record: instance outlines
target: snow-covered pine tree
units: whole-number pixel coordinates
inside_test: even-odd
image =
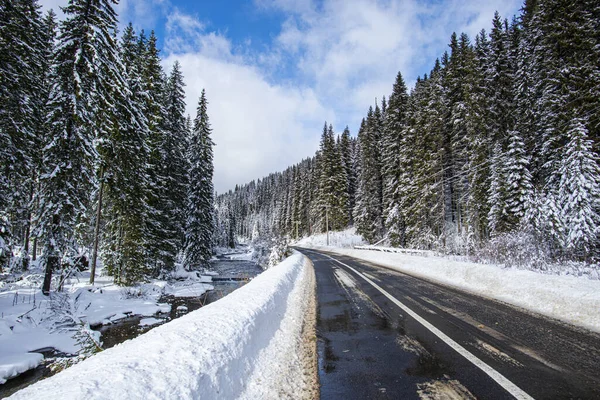
[[[381,150],[380,146],[382,126],[383,123],[379,106],[377,104],[374,111],[370,106],[365,122],[361,125],[358,138],[360,149],[360,176],[358,181],[357,198],[355,209],[355,225],[357,230],[368,242],[373,242],[381,238],[383,233],[382,208],[382,195],[383,189],[381,173]]]
[[[7,246],[28,242],[32,199],[35,182],[34,172],[39,160],[40,141],[43,136],[44,110],[43,96],[44,74],[43,68],[46,63],[46,52],[44,28],[37,0],[17,0],[0,2],[0,160],[0,228],[0,242]],[[25,254],[23,267],[26,268],[27,255]]]
[[[41,54],[38,75],[40,85],[34,101],[35,106],[33,116],[35,131],[29,150],[33,166],[28,182],[30,194],[28,207],[29,213],[26,219],[25,236],[23,240],[22,262],[24,267],[28,265],[30,239],[33,239],[32,259],[36,261],[38,237],[32,234],[36,230],[33,224],[38,220],[39,208],[39,175],[42,169],[43,150],[48,142],[49,134],[49,127],[47,123],[48,107],[52,86],[51,77],[54,51],[57,29],[56,15],[51,8],[46,14],[42,22],[42,30],[39,34],[41,39],[42,47],[39,52]]]
[[[505,163],[503,173],[504,185],[506,189],[504,201],[505,205],[506,223],[508,229],[518,229],[526,213],[526,209],[533,194],[532,178],[529,169],[529,159],[525,151],[525,144],[518,132],[510,130],[508,150],[504,158]]]
[[[49,292],[52,270],[58,267],[60,258],[70,256],[76,251],[75,238],[75,227],[89,206],[89,199],[96,180],[94,174],[97,153],[94,142],[97,138],[104,138],[111,127],[112,120],[104,114],[111,111],[112,93],[111,83],[115,73],[116,47],[113,34],[116,28],[116,15],[112,6],[112,1],[104,0],[93,1],[71,0],[63,10],[67,18],[60,23],[60,33],[54,58],[55,62],[52,77],[52,91],[49,109],[50,138],[43,157],[44,170],[41,176],[40,230],[45,239],[46,273],[44,283],[44,294]]]
[[[186,124],[184,83],[180,63],[175,61],[167,82],[167,98],[165,122],[166,134],[163,146],[166,157],[167,190],[170,205],[169,218],[173,224],[172,228],[180,242],[178,249],[182,249],[184,238],[185,212],[187,195],[189,162],[186,153],[188,148],[189,134]],[[211,199],[213,190],[211,185],[210,190]]]
[[[149,152],[147,167],[148,185],[148,199],[149,211],[147,221],[146,246],[147,262],[153,275],[158,275],[161,271],[170,270],[174,267],[176,257],[181,247],[181,231],[177,229],[181,221],[174,221],[170,219],[173,211],[169,191],[170,180],[167,164],[168,155],[165,146],[168,140],[167,121],[166,123],[167,85],[159,55],[159,51],[156,45],[157,39],[153,31],[147,41],[142,30],[138,42],[138,58],[142,66],[142,79],[145,95],[144,113],[147,121],[149,131],[147,141]]]
[[[319,192],[318,199],[319,216],[323,233],[327,228],[325,224],[327,218],[329,223],[329,230],[337,230],[345,228],[348,223],[348,216],[347,212],[348,206],[348,180],[341,156],[336,145],[332,126],[325,123],[321,137],[320,152],[321,157],[320,164]]]
[[[143,110],[144,103],[141,71],[137,61],[137,38],[131,24],[125,28],[120,47],[120,57],[122,64],[125,89],[119,92],[115,99],[115,125],[106,141],[103,157],[105,172],[103,218],[106,222],[103,232],[102,250],[103,262],[109,273],[114,276],[117,283],[129,284],[138,281],[149,275],[145,257],[145,225],[147,213],[147,196],[148,184],[145,167],[148,154],[146,143],[148,132],[147,122]]]
[[[407,89],[402,74],[398,72],[385,116],[382,138],[382,154],[383,160],[382,164],[383,206],[383,218],[388,233],[388,237],[392,246],[399,246],[404,245],[404,224],[403,217],[400,207],[400,199],[396,196],[400,193],[397,189],[402,172],[400,165],[400,147],[402,140],[402,136],[406,123],[406,111],[408,100]]]
[[[486,74],[488,69],[489,43],[486,32],[483,30],[476,36],[474,50],[475,59],[472,86],[469,91],[468,103],[472,113],[469,119],[468,133],[469,143],[469,154],[468,179],[470,187],[468,197],[469,211],[468,222],[476,242],[480,242],[489,237],[488,222],[489,205],[487,199],[489,186],[491,145],[488,98],[486,84]]]
[[[443,70],[440,61],[436,60],[434,67],[429,75],[418,82],[412,95],[413,99],[410,104],[409,113],[409,126],[403,137],[403,144],[401,150],[405,175],[402,179],[401,205],[406,217],[408,246],[420,248],[432,248],[441,237],[443,240],[446,230],[445,220],[444,187],[444,130],[447,107],[444,94],[443,79]]]
[[[353,163],[352,144],[349,129],[347,125],[341,135],[339,149],[345,171],[348,181],[348,186],[347,193],[348,199],[347,214],[349,223],[353,224],[353,213],[352,213],[355,203],[356,179]]]
[[[333,146],[331,178],[332,182],[333,195],[331,199],[330,217],[331,229],[338,230],[344,229],[348,226],[350,219],[348,214],[349,202],[348,187],[349,187],[347,171],[345,165],[341,147],[334,142],[334,134],[332,125],[329,125],[328,131],[328,135]]]
[[[212,254],[212,236],[214,231],[213,220],[213,149],[214,144],[211,138],[211,128],[207,111],[208,102],[203,89],[199,102],[187,153],[190,167],[187,199],[184,256],[184,265],[191,269],[206,265]],[[228,245],[231,246],[234,239],[232,234],[228,232]]]
[[[588,138],[585,125],[581,119],[573,118],[568,131],[568,140],[559,169],[558,203],[560,207],[565,234],[563,246],[567,252],[580,259],[590,259],[599,251],[600,217],[600,176],[599,157],[593,150],[592,143]]]
[[[511,69],[509,48],[510,44],[507,22],[502,20],[498,12],[496,12],[492,21],[493,25],[490,35],[490,53],[488,58],[487,85],[487,93],[489,98],[490,116],[490,132],[494,141],[499,142],[502,146],[502,150],[506,149],[508,139],[507,132],[514,127],[513,101],[514,97],[513,85],[514,79],[514,71]]]

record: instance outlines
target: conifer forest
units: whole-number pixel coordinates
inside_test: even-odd
[[[315,155],[282,171],[238,187],[216,198],[217,242],[226,246],[237,234],[250,237],[287,235],[292,238],[325,232],[327,219],[329,230],[340,230],[352,225],[370,243],[382,242],[392,246],[426,249],[515,264],[528,264],[541,269],[550,261],[597,261],[600,249],[600,173],[598,153],[600,138],[600,4],[596,1],[526,0],[519,15],[509,19],[495,13],[491,32],[482,31],[472,39],[465,34],[451,34],[448,51],[432,62],[431,72],[419,78],[410,90],[399,71],[390,94],[368,108],[355,137],[346,128],[339,135],[325,122],[319,148]]]
[[[317,154],[285,169],[216,196],[213,187],[213,145],[207,95],[202,92],[194,119],[185,113],[184,77],[177,62],[170,71],[163,70],[155,33],[136,32],[131,24],[119,33],[112,0],[70,0],[64,10],[65,18],[59,22],[53,12],[42,14],[37,0],[1,0],[0,11],[0,266],[27,270],[30,259],[43,258],[46,272],[44,287],[48,290],[53,271],[86,262],[93,270],[98,260],[122,284],[140,282],[172,270],[178,260],[191,270],[206,265],[215,246],[233,247],[240,238],[257,239],[305,236],[354,226],[367,242],[538,265],[562,260],[597,262],[600,251],[600,4],[596,1],[526,0],[519,15],[508,19],[495,13],[491,30],[474,36],[451,34],[447,51],[431,62],[432,69],[409,88],[401,71],[390,85],[392,93],[369,106],[357,133],[344,128],[340,133],[325,122]]]
[[[94,269],[98,259],[119,284],[131,284],[171,271],[179,258],[184,258],[187,267],[193,269],[206,264],[211,255],[213,224],[213,175],[211,127],[208,116],[208,101],[204,91],[198,102],[195,119],[185,115],[184,79],[178,62],[168,72],[163,70],[155,33],[135,32],[131,24],[117,35],[117,17],[111,0],[71,0],[63,10],[65,18],[59,22],[52,10],[42,16],[37,0],[3,0],[0,4],[0,214],[0,266],[25,271],[30,261],[41,255],[45,264],[44,292],[48,292],[53,271],[91,265],[91,284],[95,278]]]

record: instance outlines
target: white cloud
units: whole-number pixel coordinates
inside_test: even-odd
[[[482,28],[491,26],[491,21],[496,8],[504,16],[511,17],[521,5],[521,0],[490,0],[483,2],[476,0],[459,0],[424,2],[416,0],[395,1],[343,0],[325,0],[319,4],[311,1],[296,2],[289,0],[256,0],[256,5],[265,10],[272,9],[289,14],[276,41],[280,51],[291,57],[296,57],[298,66],[305,79],[311,82],[322,101],[335,104],[336,114],[356,129],[368,106],[383,95],[389,95],[397,72],[401,71],[406,81],[411,82],[431,68],[435,60],[446,49],[452,32],[467,32],[472,39]]]
[[[287,87],[269,84],[259,71],[250,66],[223,61],[200,53],[187,53],[169,56],[164,62],[169,65],[178,60],[181,64],[187,87],[188,111],[194,118],[197,104],[202,88],[206,88],[209,104],[208,111],[213,130],[213,139],[215,143],[215,187],[220,192],[232,189],[235,185],[259,178],[299,161],[316,150],[319,139],[319,130],[315,130],[331,112],[326,110],[319,102],[312,90]]]
[[[120,28],[122,28],[131,22],[136,30],[144,29],[147,31],[151,30],[168,11],[170,7],[170,0],[120,0],[115,9],[118,15]]]
[[[425,2],[414,0],[253,0],[257,10],[267,13],[275,12],[284,15],[284,21],[269,50],[255,51],[249,38],[239,43],[232,42],[225,31],[212,30],[210,20],[187,14],[174,7],[175,0],[121,0],[117,8],[122,26],[131,20],[137,29],[149,29],[165,21],[163,54],[167,68],[177,59],[181,62],[187,86],[188,111],[193,117],[201,89],[206,87],[215,143],[215,187],[220,192],[286,167],[314,153],[317,148],[323,121],[332,122],[338,131],[348,124],[354,134],[369,105],[384,95],[389,95],[396,73],[400,70],[409,84],[428,70],[447,47],[451,32],[467,32],[472,39],[482,28],[489,28],[495,9],[508,18],[517,11],[523,0],[453,0]],[[40,0],[45,7],[66,3],[66,0]],[[288,69],[282,75],[280,68]]]
[[[243,56],[234,52],[231,42],[223,35],[217,32],[205,32],[205,25],[194,18],[175,9],[167,18],[165,49],[170,55],[163,61],[167,72],[176,60],[180,62],[186,85],[187,112],[194,118],[198,99],[204,87],[209,101],[208,113],[213,129],[213,139],[215,143],[215,187],[218,192],[223,192],[235,186],[280,170],[314,153],[317,148],[320,137],[320,128],[326,118],[333,119],[333,112],[322,105],[311,88],[269,83],[268,74]]]

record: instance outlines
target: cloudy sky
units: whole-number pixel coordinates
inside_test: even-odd
[[[482,29],[489,30],[494,10],[509,18],[518,13],[522,0],[252,0],[121,0],[117,7],[122,28],[131,21],[136,29],[156,30],[165,68],[169,70],[176,59],[182,64],[186,85],[188,111],[193,117],[201,90],[206,88],[215,144],[215,187],[218,193],[282,169],[314,153],[317,149],[324,120],[332,124],[338,133],[348,124],[353,136],[369,106],[390,93],[397,72],[401,71],[408,84],[412,85],[418,76],[428,72],[436,59],[446,50],[452,32],[467,32],[472,38]],[[56,9],[68,0],[40,0],[43,7]]]

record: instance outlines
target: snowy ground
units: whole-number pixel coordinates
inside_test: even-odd
[[[314,379],[298,349],[303,341],[303,322],[310,302],[306,299],[314,294],[314,273],[309,262],[298,252],[280,264],[259,275],[249,283],[222,299],[131,340],[104,351],[56,375],[17,392],[12,398],[19,399],[43,398],[47,399],[84,398],[88,399],[123,398],[134,399],[195,398],[212,399],[301,398],[313,388]]]
[[[600,333],[600,281],[588,279],[584,277],[550,275],[532,271],[470,262],[454,261],[444,257],[389,253],[377,251],[313,246],[325,250],[380,264],[399,271],[498,300],[530,310],[538,313],[595,331]]]
[[[364,245],[368,243],[363,239],[361,235],[357,234],[355,228],[350,228],[342,231],[331,231],[329,234],[329,246],[337,248],[352,248],[355,246]],[[307,247],[322,246],[326,246],[327,240],[327,234],[319,234],[300,239],[290,244],[292,246]]]
[[[43,276],[34,266],[32,271],[19,280],[11,283],[1,283],[0,291],[0,385],[8,379],[39,365],[44,359],[43,355],[32,351],[47,348],[53,348],[62,353],[75,354],[81,350],[75,335],[87,326],[108,325],[133,315],[149,317],[170,312],[170,304],[157,302],[164,293],[179,297],[199,296],[208,290],[212,289],[210,277],[199,277],[194,273],[179,271],[172,277],[179,279],[170,283],[166,281],[156,281],[134,287],[122,287],[114,284],[111,277],[101,275],[96,277],[96,285],[88,285],[89,271],[74,279],[66,281],[62,293],[52,292],[50,297],[43,296],[40,289]],[[142,325],[148,325],[158,322],[148,319],[142,319]],[[98,331],[92,333],[98,339]]]

